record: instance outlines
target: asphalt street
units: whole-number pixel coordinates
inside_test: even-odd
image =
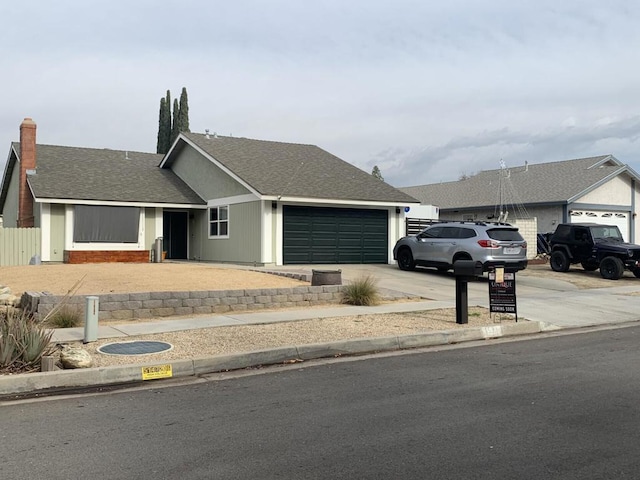
[[[591,479],[636,478],[640,469],[640,415],[639,326],[513,342],[492,342],[470,347],[440,347],[426,351],[279,367],[227,377],[219,375],[177,386],[162,386],[104,394],[0,405],[0,478],[23,479],[47,478],[142,479],[241,479],[254,478],[355,479],[427,478],[448,479]]]

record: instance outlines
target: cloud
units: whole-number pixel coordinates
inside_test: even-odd
[[[388,183],[399,186],[448,179],[497,165],[498,161],[553,160],[600,153],[606,148],[623,161],[635,161],[633,134],[622,130],[638,113],[640,73],[636,47],[640,42],[640,3],[542,0],[535,2],[449,0],[445,2],[367,0],[307,2],[289,0],[217,2],[195,0],[83,2],[76,0],[5,2],[0,7],[0,16],[6,20],[0,33],[0,88],[3,93],[3,107],[0,111],[0,150],[18,137],[18,126],[25,115],[38,122],[38,139],[42,143],[155,151],[159,99],[170,88],[175,97],[184,85],[189,91],[191,129],[256,138],[316,144],[369,172],[377,163]]]
[[[537,163],[608,154],[612,154],[624,163],[636,164],[639,159],[635,156],[640,142],[640,116],[635,116],[605,123],[597,122],[584,127],[569,125],[537,132],[512,131],[506,128],[483,132],[471,137],[457,137],[441,145],[412,150],[395,149],[381,152],[369,164],[379,166],[386,181],[397,186],[409,186],[455,180],[463,174],[473,174],[479,171],[499,168],[499,161],[503,160],[508,166],[521,165],[526,161],[530,163]]]

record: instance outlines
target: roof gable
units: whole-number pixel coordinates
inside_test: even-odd
[[[162,162],[162,167],[169,168],[178,151],[184,147],[183,142],[200,151],[247,188],[262,196],[331,199],[351,201],[370,201],[400,203],[418,203],[414,198],[314,145],[298,144],[190,133],[183,133]]]
[[[417,198],[423,203],[438,205],[442,209],[454,208],[491,207],[501,203],[500,195],[502,191],[502,203],[532,204],[565,203],[586,193],[613,177],[624,172],[635,178],[635,173],[611,155],[605,155],[562,161],[527,165],[508,169],[504,172],[499,169],[480,172],[466,179],[459,181],[400,188],[404,192]],[[501,175],[506,175],[503,179],[501,189]]]

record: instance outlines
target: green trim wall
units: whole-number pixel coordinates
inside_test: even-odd
[[[193,216],[190,220],[190,227],[192,234],[190,240],[190,258],[203,261],[226,262],[245,264],[262,264],[263,260],[261,256],[262,234],[261,230],[262,220],[261,201],[256,201],[229,205],[229,238],[209,239],[208,234],[208,211],[194,211]]]
[[[49,247],[50,251],[50,261],[60,262],[64,261],[65,234],[65,205],[61,204],[50,204],[50,223],[49,227],[50,235],[50,243]]]
[[[207,200],[242,195],[250,193],[247,189],[193,148],[187,145],[180,153],[173,163],[171,169],[193,190],[202,198]]]
[[[19,176],[20,172],[19,163],[16,161],[8,187],[7,194],[3,208],[2,214],[3,216],[3,228],[16,228],[17,226],[18,207],[19,185]]]

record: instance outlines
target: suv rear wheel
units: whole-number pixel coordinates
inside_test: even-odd
[[[398,265],[401,270],[414,270],[415,266],[415,262],[411,250],[408,248],[402,248],[397,255],[397,261]]]
[[[612,256],[608,256],[603,259],[600,264],[600,273],[603,278],[613,280],[617,280],[623,275],[624,271],[624,264],[621,259]]]
[[[567,272],[570,267],[570,263],[568,257],[564,251],[558,250],[553,251],[551,256],[550,263],[552,269],[557,272]]]

